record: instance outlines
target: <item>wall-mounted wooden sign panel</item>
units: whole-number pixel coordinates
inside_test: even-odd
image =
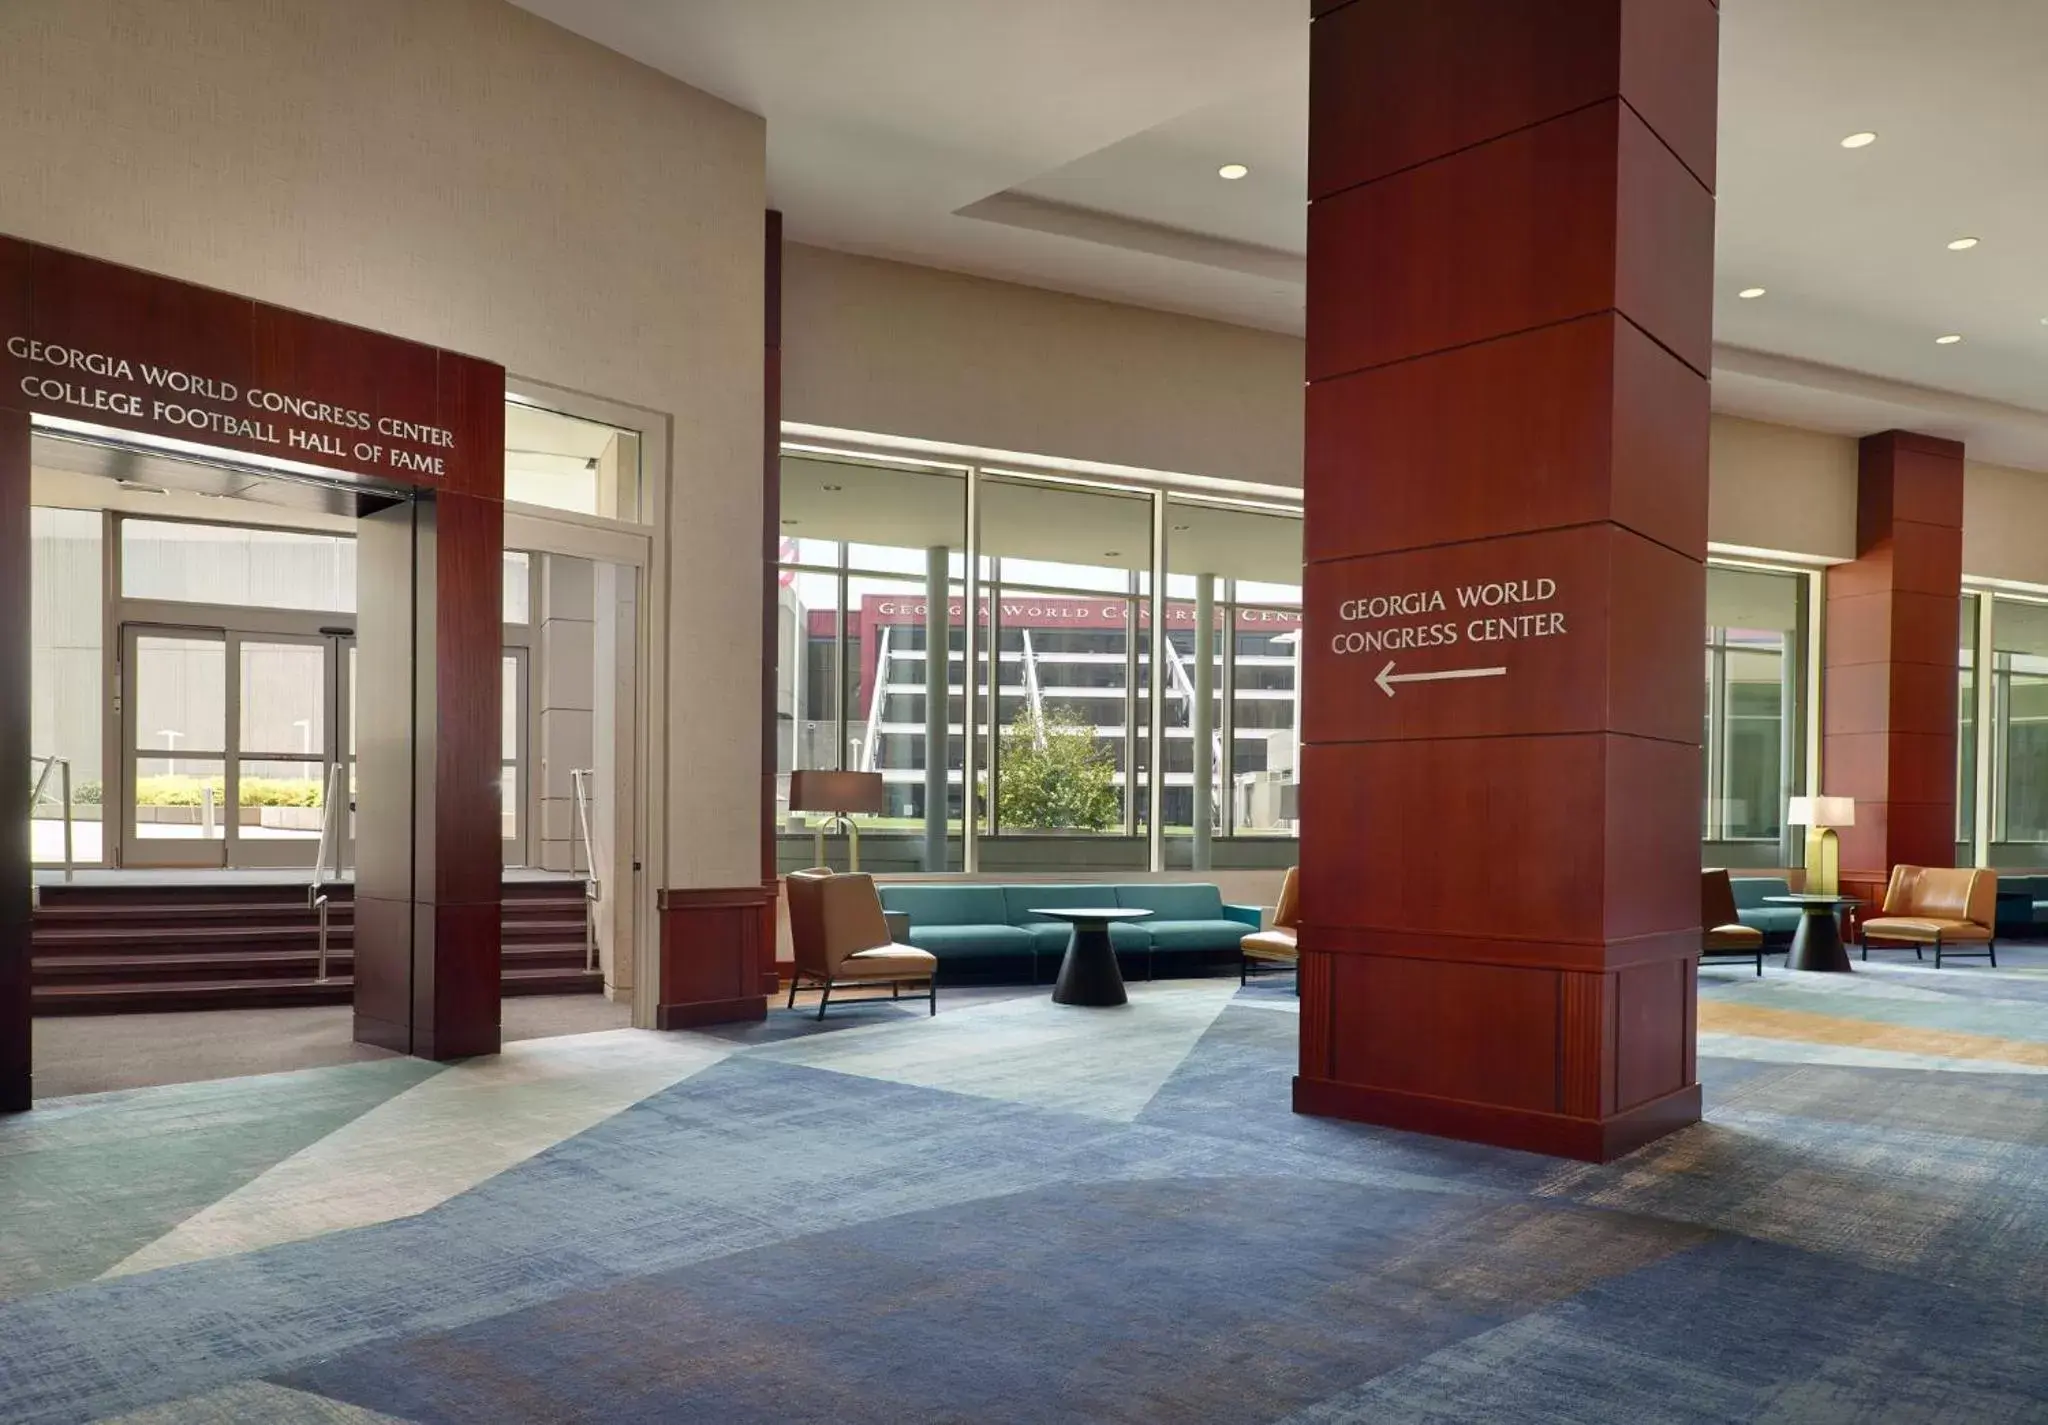
[[[1690,644],[1705,621],[1704,590],[1698,562],[1610,523],[1312,565],[1305,574],[1307,625],[1304,680],[1331,694],[1307,702],[1303,737],[1311,743],[1613,731],[1688,743],[1698,738],[1697,696],[1633,674],[1646,651]]]
[[[502,486],[502,449],[484,448],[466,426],[472,398],[465,384],[492,365],[408,341],[0,236],[0,394],[0,401],[32,413],[106,429],[221,449],[349,476],[476,493]]]

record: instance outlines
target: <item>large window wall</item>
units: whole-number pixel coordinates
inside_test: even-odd
[[[784,867],[810,861],[812,817],[788,806],[788,773],[801,769],[876,771],[883,778],[886,811],[863,819],[862,865],[874,870],[929,870],[924,809],[941,780],[927,766],[927,749],[945,737],[946,869],[1141,870],[1156,867],[1284,864],[1291,854],[1300,552],[1299,512],[1283,506],[1187,497],[1118,484],[952,466],[880,463],[830,452],[784,453],[776,716]],[[942,600],[948,657],[943,674],[926,663]],[[933,704],[944,696],[943,732]]]

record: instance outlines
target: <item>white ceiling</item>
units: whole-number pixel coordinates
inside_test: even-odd
[[[1303,315],[1307,0],[1037,0],[1027,5],[933,0],[518,0],[526,8],[767,117],[771,193],[791,239],[1295,333]],[[1990,434],[2001,459],[2048,468],[2048,434],[2030,415],[2048,409],[2048,273],[2035,240],[2048,226],[2039,76],[2048,60],[2048,2],[2036,0],[1724,0],[1717,332],[1721,346],[1792,364],[1820,379],[1792,405],[1848,429],[1864,408],[1833,404],[1828,391],[1851,372],[1895,383],[1909,411],[1917,388],[1974,399],[1950,429]],[[1783,391],[1761,399],[1756,379],[1717,381],[1717,406],[1769,418],[1788,406]],[[1881,134],[1875,146],[1845,152],[1838,139],[1862,128]],[[1984,240],[1974,252],[1950,253],[1945,242],[1968,233]],[[1226,161],[1252,168],[1238,183],[1215,176]],[[1738,301],[1737,289],[1766,286],[1763,300]]]

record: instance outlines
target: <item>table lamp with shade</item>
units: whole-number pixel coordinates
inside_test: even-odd
[[[849,871],[859,870],[858,828],[851,815],[855,813],[880,813],[886,806],[883,776],[879,772],[823,771],[794,771],[790,778],[789,809],[793,812],[822,812],[830,814],[815,825],[817,865],[825,865],[825,839],[828,829],[843,828],[849,839]]]
[[[1808,827],[1805,861],[1805,891],[1810,894],[1830,895],[1839,894],[1839,842],[1834,828],[1855,825],[1853,798],[1837,796],[1796,796],[1789,799],[1786,819],[1789,824]]]

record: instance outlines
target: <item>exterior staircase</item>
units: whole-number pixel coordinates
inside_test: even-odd
[[[318,979],[318,926],[303,885],[214,883],[45,885],[33,920],[33,1009],[37,1015],[124,1013],[348,1003],[351,999],[354,941],[352,886],[330,886],[328,979]],[[506,882],[502,894],[503,995],[601,993],[602,972],[585,972],[584,883],[568,879]]]

